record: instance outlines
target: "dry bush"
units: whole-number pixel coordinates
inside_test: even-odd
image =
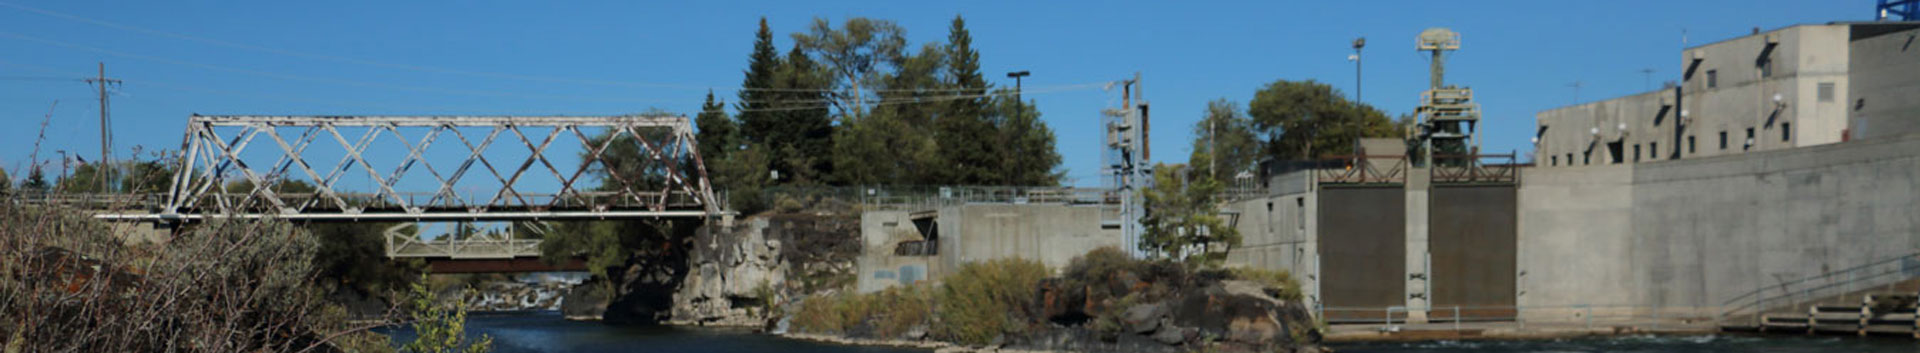
[[[1035,305],[1040,281],[1051,273],[1046,266],[1036,261],[1013,258],[963,264],[956,273],[945,278],[937,300],[939,321],[934,329],[941,338],[965,344],[984,345],[1004,333],[1019,332],[1035,322],[1041,315]]]
[[[1232,278],[1256,282],[1266,287],[1269,293],[1278,299],[1290,301],[1301,301],[1304,297],[1300,282],[1293,277],[1288,270],[1273,270],[1254,268],[1236,268],[1231,270]]]
[[[321,290],[313,284],[312,257],[317,245],[313,236],[281,221],[217,221],[195,225],[163,244],[127,244],[79,210],[26,206],[11,201],[0,204],[0,321],[0,337],[6,352],[76,351],[83,352],[275,352],[380,349],[385,346],[362,344],[349,348],[337,342],[368,342],[363,330],[371,326],[350,327],[339,309],[326,305]]]

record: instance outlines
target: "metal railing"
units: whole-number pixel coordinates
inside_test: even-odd
[[[1436,183],[1510,183],[1519,181],[1519,166],[1516,162],[1516,156],[1512,154],[1481,154],[1479,155],[1435,155],[1431,168],[1432,181]]]
[[[1371,307],[1316,307],[1315,315],[1332,325],[1377,325],[1384,329],[1408,324],[1409,312],[1425,311],[1427,324],[1451,324],[1454,330],[1461,330],[1463,324],[1507,324],[1524,330],[1529,324],[1592,329],[1600,325],[1633,325],[1655,330],[1662,330],[1668,321],[1677,321],[1689,317],[1664,312],[1666,308],[1658,306],[1611,304],[1575,304],[1569,305],[1500,306],[1440,305],[1424,308],[1401,306]],[[1537,317],[1555,314],[1572,315],[1566,318],[1546,319]],[[1332,316],[1328,313],[1341,313]]]
[[[1358,155],[1356,156],[1337,156],[1331,157],[1314,169],[1316,178],[1321,184],[1362,184],[1385,183],[1405,183],[1409,170],[1409,162],[1405,155]]]
[[[1840,296],[1858,291],[1879,288],[1885,291],[1892,291],[1894,284],[1920,276],[1920,252],[1866,262],[1860,265],[1796,279],[1781,281],[1775,284],[1756,283],[1755,289],[1726,300],[1721,303],[1722,310],[1718,319],[1723,322],[1750,314],[1756,325],[1762,314],[1778,310],[1800,311],[1799,307],[1804,304],[1815,304],[1819,299]]]

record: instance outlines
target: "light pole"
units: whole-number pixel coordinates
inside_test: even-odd
[[[1006,74],[1007,77],[1016,79],[1016,100],[1019,101],[1024,102],[1021,96],[1022,90],[1022,78],[1030,75],[1030,71],[1025,70],[1010,72]]]
[[[1361,53],[1365,43],[1365,37],[1358,37],[1351,43],[1355,53],[1348,58],[1355,63],[1356,74],[1355,101],[1359,102],[1363,101],[1361,92],[1362,85],[1361,72],[1362,58]]]

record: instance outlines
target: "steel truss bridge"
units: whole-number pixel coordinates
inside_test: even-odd
[[[145,212],[129,210],[125,205],[95,217],[103,220],[166,223],[194,222],[224,218],[252,219],[269,218],[314,222],[555,221],[719,216],[723,211],[716,200],[687,118],[678,116],[195,116],[190,117],[166,193],[142,198]],[[438,244],[389,230],[389,256],[521,258],[537,252],[537,240],[478,240],[489,244]]]

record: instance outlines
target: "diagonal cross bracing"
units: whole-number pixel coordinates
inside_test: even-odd
[[[151,215],[104,215],[114,219],[183,220],[273,217],[310,220],[557,219],[596,219],[707,216],[721,212],[700,162],[689,120],[678,116],[212,116],[191,116],[166,201],[161,211]],[[468,176],[477,161],[492,178]],[[608,167],[609,159],[636,164],[621,168]],[[495,143],[499,138],[516,139],[519,143]],[[247,148],[257,140],[271,147]],[[316,165],[309,160],[337,163]]]

